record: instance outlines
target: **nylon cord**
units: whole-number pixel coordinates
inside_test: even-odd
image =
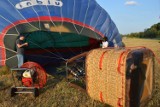
[[[30,40],[29,41],[37,46],[42,49],[46,51],[47,52],[51,53],[51,54],[56,56],[60,58],[58,59],[61,59],[65,61],[68,60],[63,58],[64,57],[59,56],[48,50],[43,48],[37,44],[33,42]]]

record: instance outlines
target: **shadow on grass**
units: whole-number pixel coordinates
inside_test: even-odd
[[[9,75],[6,75],[2,76],[4,77],[0,76],[0,91],[2,91],[12,86],[12,82]]]
[[[63,80],[65,79],[65,73],[66,75],[65,70],[65,66],[61,65],[57,66],[53,66],[49,65],[50,66],[46,66],[44,67],[48,75],[47,76],[47,82],[45,86],[41,91],[41,93],[43,93],[47,91],[48,89],[52,89],[53,88],[59,83]]]
[[[0,82],[0,87],[3,87],[5,86],[3,82],[1,80]],[[1,89],[2,88],[0,88],[0,89]]]
[[[0,66],[0,76],[6,75],[10,73],[10,69],[6,66],[2,66],[1,68]]]
[[[47,83],[43,89],[42,88],[41,93],[43,93],[49,89],[52,89],[53,88],[59,83],[63,80],[69,83],[69,86],[84,92],[86,93],[86,87],[84,79],[83,81],[81,80],[76,80],[72,78],[73,79],[67,79],[66,76],[65,65],[60,65],[56,66],[48,65],[50,66],[46,66],[44,67],[48,75]]]

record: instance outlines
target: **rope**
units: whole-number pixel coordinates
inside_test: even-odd
[[[28,24],[37,30],[38,30],[40,29],[34,26],[30,23],[29,23],[26,19],[20,12],[20,11],[17,10],[14,5],[10,0],[7,1],[12,5],[22,18],[26,20],[26,21],[27,22],[28,22]]]
[[[56,59],[56,57],[45,56],[39,55],[28,55],[28,56],[41,57],[47,58]]]
[[[38,14],[34,8],[34,6],[32,6],[33,11],[34,11],[37,16],[39,24],[39,27],[41,31],[41,26],[40,19]]]
[[[84,23],[85,23],[88,12],[90,5],[90,1],[92,0],[88,0],[88,2],[87,9],[85,14],[85,18],[83,22]],[[84,26],[83,26],[80,32],[80,34],[81,34],[84,28]],[[83,23],[83,25],[84,25],[84,24]]]
[[[57,55],[62,56],[60,52],[59,53],[55,47],[54,50],[59,54]],[[73,52],[72,49],[71,50],[68,46],[67,48],[75,55],[77,54]],[[62,38],[62,36],[59,37],[61,38],[65,41],[66,40]],[[47,35],[51,40],[52,38],[51,37]],[[32,41],[33,43],[37,45],[39,44],[36,44],[36,43]],[[32,40],[28,38],[30,41]],[[66,43],[67,43],[67,42],[66,41]],[[39,47],[40,47],[41,46],[39,46]]]
[[[74,0],[73,13],[72,19],[76,19],[74,18],[75,14],[75,6],[76,8],[75,3],[76,0]],[[72,23],[77,33],[80,34],[80,33],[76,27],[74,23]]]
[[[7,48],[2,46],[0,46],[0,47],[12,52],[16,54],[17,54],[17,52],[12,50],[12,49]],[[43,56],[44,57],[53,58],[57,58],[55,57]],[[35,44],[40,47],[39,45],[31,41],[29,41]],[[9,34],[15,36],[18,34]],[[53,53],[49,51],[49,52],[53,54]],[[66,62],[66,59],[62,59],[65,60]],[[55,54],[54,54],[55,56],[57,55]],[[36,54],[35,56],[37,56]],[[7,33],[7,35],[8,35],[8,34]],[[48,53],[48,50],[47,51]],[[39,54],[39,56],[40,56],[40,55]],[[41,55],[41,57],[42,57],[42,56]],[[59,56],[58,55],[58,57],[59,57]],[[10,56],[10,58],[11,58],[11,57]],[[7,60],[7,59],[6,58],[6,60]]]
[[[56,58],[56,57],[50,57],[50,58],[62,59],[63,60],[66,61],[67,59],[64,59],[62,56],[60,56],[60,53],[54,48],[57,51],[57,53],[59,53],[59,56],[48,50],[43,48],[37,44],[35,42],[31,41],[31,39],[29,39],[29,41],[37,46],[40,48],[60,58]],[[17,54],[17,52],[5,47],[0,46],[2,48],[6,49],[6,50],[8,50]],[[17,36],[18,34],[9,34],[9,35],[12,35],[12,36]],[[72,51],[72,53],[76,54],[69,48]],[[18,32],[19,33],[19,32]],[[7,35],[8,35],[8,34]]]
[[[55,54],[48,50],[43,48],[37,44],[31,41],[30,42],[34,44],[40,48],[46,51],[47,52],[51,53],[51,54],[56,56],[60,58],[58,58],[56,59],[61,59],[65,61],[68,59],[65,59],[62,57]]]
[[[62,5],[60,8],[61,18],[62,16],[63,18],[62,9]],[[61,25],[62,27],[64,20],[63,19],[62,17]],[[63,1],[61,0],[60,0],[61,2]],[[61,32],[60,33],[61,35]]]
[[[1,19],[2,18],[14,26],[16,31],[18,34],[19,35],[20,34],[18,30],[17,29],[16,25],[9,20],[4,17],[5,16],[0,15]]]
[[[1,48],[3,48],[7,50],[17,54],[17,52],[5,47],[1,46],[0,47]]]
[[[50,15],[51,11],[50,13],[49,9],[47,5],[46,6],[49,16],[51,22],[55,28],[56,31],[58,32],[56,24],[55,24],[51,18],[51,13]],[[71,50],[71,52],[75,55],[76,55],[75,52],[72,51],[72,49],[68,48],[70,47],[66,47],[70,50]],[[61,37],[64,41],[65,39],[61,36],[61,32],[59,32],[60,36],[60,39]],[[63,16],[62,13],[62,7],[61,10],[61,16]],[[62,27],[63,24],[63,19],[61,25]],[[55,48],[55,50],[56,50],[56,49]]]
[[[61,58],[62,56],[60,53],[60,52],[57,51],[55,47],[54,49],[58,54]],[[34,43],[39,46],[39,45],[32,41]],[[48,37],[51,39],[52,39],[50,36]],[[28,38],[30,41],[32,40]],[[48,33],[48,32],[47,31],[47,33]],[[29,36],[29,35],[28,34],[28,36]],[[47,34],[47,36],[48,36],[48,35]]]
[[[13,58],[13,57],[17,57],[16,56],[15,54],[14,56],[10,57],[5,60],[0,60],[0,62],[9,60]]]
[[[14,36],[18,36],[18,34],[7,34],[0,32],[1,34],[5,35]]]

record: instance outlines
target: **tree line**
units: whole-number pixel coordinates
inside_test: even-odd
[[[160,38],[160,23],[156,23],[158,24],[155,24],[149,28],[144,30],[144,32],[132,33],[124,35],[121,36],[125,37],[138,38]]]

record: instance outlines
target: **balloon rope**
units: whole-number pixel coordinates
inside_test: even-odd
[[[74,15],[75,17],[75,6],[76,8],[75,4],[75,0],[74,0],[73,13],[72,19],[75,19]],[[77,33],[80,34],[80,33],[76,27],[74,23],[75,22],[72,23]]]
[[[105,31],[104,35],[108,35],[108,32],[111,32],[108,30],[111,30],[107,27],[106,31]],[[109,23],[108,27],[109,25],[110,27],[112,22],[110,18],[111,17],[108,17]]]
[[[75,24],[73,23],[72,23],[75,29],[79,36],[81,34],[84,28],[84,25],[80,32],[78,30]],[[74,17],[75,15],[75,2],[77,1],[74,0],[74,6],[72,7],[74,7],[73,11],[74,9],[72,18],[75,19]],[[87,12],[85,13],[85,17],[84,22],[85,22],[87,14],[89,8],[89,4],[88,2]],[[90,3],[90,0],[89,1]],[[82,49],[81,48],[81,50],[82,50]]]
[[[38,18],[39,23],[39,27],[41,31],[41,26],[40,19],[38,14],[34,8],[34,6],[32,6],[33,11],[34,11]]]
[[[49,16],[51,23],[55,26],[55,30],[58,32],[56,24],[55,24],[51,18],[51,16],[48,6],[46,6]],[[71,52],[76,55],[74,51],[73,53],[73,50],[68,47]],[[59,32],[61,38],[65,41],[65,39],[61,36],[61,32]],[[62,13],[61,11],[61,16],[63,16]],[[63,24],[62,22],[61,25]],[[61,10],[62,12],[62,9]],[[56,50],[56,49],[55,48],[55,50]],[[60,55],[60,54],[59,53],[59,55]]]
[[[56,25],[51,18],[51,16],[48,6],[46,4],[46,6],[49,16],[51,22],[55,28],[55,29],[58,33],[58,30],[56,29],[58,29]],[[63,36],[62,38],[61,36],[61,32],[59,32],[61,38],[64,40]],[[72,50],[70,51],[75,54]],[[57,51],[60,56],[61,54]],[[56,50],[56,49],[55,48],[55,50]]]
[[[59,56],[48,50],[43,48],[37,44],[33,42],[30,40],[29,41],[37,46],[42,49],[45,50],[45,51],[50,53],[58,57],[60,58],[58,59],[61,59],[65,61],[68,60],[63,58],[64,57]]]
[[[63,16],[62,12],[62,8],[63,6],[60,7],[60,12],[61,16],[62,18]],[[63,18],[62,19],[61,22],[61,26],[62,26],[64,21]],[[61,1],[62,3],[62,0]]]
[[[15,9],[20,15],[21,17],[27,21],[29,25],[30,25],[34,28],[38,30],[40,29],[36,27],[29,23],[25,18],[15,7],[13,3],[9,0],[8,1]]]
[[[49,12],[50,19],[52,23],[56,28],[57,33],[58,32],[56,24],[55,24],[51,18],[51,16],[50,12],[48,8],[48,6],[46,6],[47,8],[48,14]],[[76,55],[74,51],[73,53],[73,50],[68,47],[67,47],[72,53]],[[65,41],[65,39],[61,36],[61,32],[59,32],[61,38]],[[62,7],[61,10],[61,16],[63,16],[62,11]],[[63,24],[63,19],[61,25],[62,27]]]
[[[97,20],[93,28],[96,28],[97,25],[99,20],[102,20],[100,19],[101,13],[102,15],[102,8],[100,14],[100,15],[99,15]]]
[[[58,50],[54,48],[54,50],[59,54],[55,56],[63,57],[62,56],[60,53],[61,52],[56,51]],[[29,41],[30,41],[37,46],[41,48],[43,47],[41,47],[30,39],[28,37]],[[49,51],[48,49],[47,53]]]
[[[54,59],[58,59],[59,58],[47,56],[41,55],[28,55],[28,56],[41,57]]]
[[[16,30],[19,36],[19,34],[20,34],[15,25],[7,19],[0,15],[0,17],[1,17],[7,21],[8,22],[14,25]],[[6,49],[7,50],[11,51],[15,53],[18,53],[12,50],[1,46],[1,47]],[[28,25],[29,23],[30,25],[38,30],[40,30],[38,28],[30,24],[28,21]],[[21,16],[22,17],[25,19],[19,11],[17,9],[17,11]],[[55,55],[56,57],[57,55],[47,50],[47,52],[49,52]],[[8,0],[8,1],[13,7],[13,4]],[[65,60],[67,60],[61,57],[60,58],[60,59]],[[31,42],[33,43],[32,40]],[[38,46],[37,43],[36,45]],[[39,47],[41,48],[40,45]],[[45,48],[44,50],[46,50]],[[13,33],[13,35],[14,35],[14,34]],[[35,44],[35,43],[34,42],[34,44]],[[43,48],[42,47],[42,49],[43,49]],[[58,55],[58,57],[59,57],[59,56]]]
[[[54,26],[56,31],[58,32],[56,24],[54,23],[51,17],[51,16],[48,6],[46,4],[46,6],[49,16],[51,22]],[[61,34],[60,31],[59,33]]]
[[[90,4],[90,1],[92,0],[88,0],[88,4],[87,9],[85,14],[85,18],[83,22],[84,23],[85,23],[85,22],[87,18],[86,19],[87,16]],[[83,25],[83,26],[80,32],[80,34],[81,34],[84,28],[84,24]]]
[[[14,26],[17,33],[19,34],[19,30],[18,32],[16,25],[9,20],[4,17],[1,15],[0,16],[2,18]]]
[[[14,36],[18,36],[18,34],[7,34],[0,32],[1,34],[5,35]]]
[[[7,50],[17,54],[17,52],[12,50],[12,49],[7,48],[2,46],[0,46],[0,48],[3,48]]]
[[[13,55],[15,56],[12,56],[4,60],[0,60],[0,62],[9,60],[17,56],[18,55]]]
[[[48,50],[47,51],[48,53],[48,51],[58,57],[60,58],[53,57],[51,58],[62,59],[63,58],[63,60],[67,61],[66,60],[68,59],[65,59],[61,56],[59,52],[55,49],[57,52],[58,53],[59,53],[59,56],[53,53]],[[30,43],[31,42],[42,49],[46,50],[47,49],[45,49],[41,47],[37,44],[29,39]],[[17,52],[5,47],[0,46],[1,48],[5,48],[7,50],[11,51],[15,53],[17,53]],[[5,34],[8,35],[17,36],[19,34]]]
[[[76,54],[70,47],[67,47],[75,56]],[[62,38],[61,39],[65,41],[67,41],[62,37],[61,33],[59,37],[59,38],[56,39]],[[68,45],[68,42],[64,42],[67,43]],[[56,49],[55,48],[55,50],[56,50]]]

